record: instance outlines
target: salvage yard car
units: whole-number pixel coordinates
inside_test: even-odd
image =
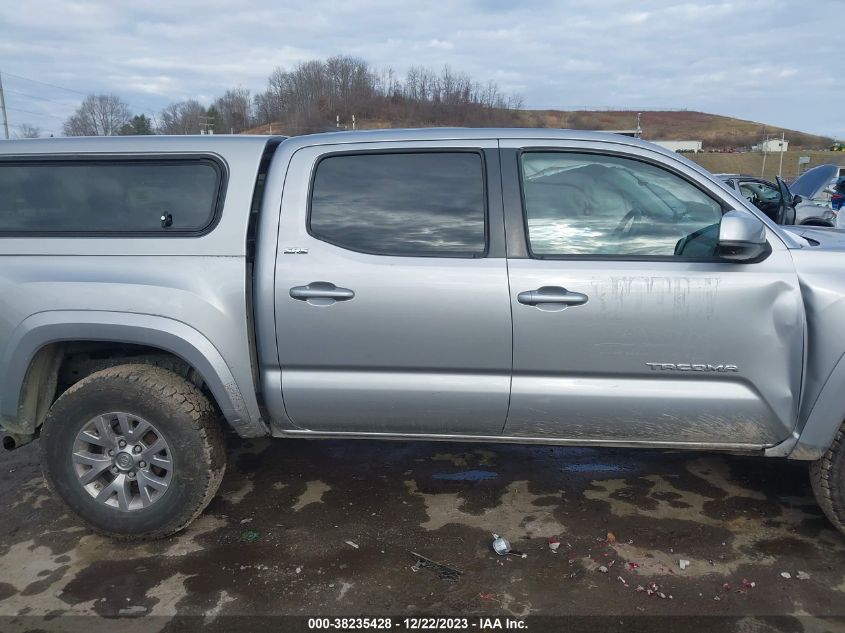
[[[808,461],[817,500],[837,529],[845,526],[845,337],[845,239],[840,232],[811,227],[779,226],[722,181],[677,154],[630,137],[576,131],[435,129],[338,133],[290,138],[248,136],[134,137],[8,141],[0,144],[0,417],[6,449],[39,439],[43,471],[52,489],[94,530],[119,538],[154,538],[177,532],[199,514],[215,493],[225,470],[224,428],[244,437],[410,439],[720,450]]]
[[[818,200],[818,193],[814,185],[816,179],[814,170],[809,170],[789,186],[778,176],[775,183],[759,178],[733,174],[718,174],[731,187],[735,189],[771,219],[779,224],[790,224],[825,227],[835,227],[837,220],[837,215],[831,205],[825,201]]]

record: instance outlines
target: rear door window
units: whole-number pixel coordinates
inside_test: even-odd
[[[319,161],[314,175],[308,231],[316,238],[349,250],[379,255],[437,257],[482,257],[486,252],[486,207],[482,154],[472,151],[455,152],[378,153],[330,155]]]
[[[193,158],[173,160],[129,160],[123,159],[88,161],[62,160],[0,161],[0,232],[9,234],[32,233],[122,234],[157,233],[198,233],[211,226],[222,198],[222,169],[214,160]]]

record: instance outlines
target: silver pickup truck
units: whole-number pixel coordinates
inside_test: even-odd
[[[215,494],[225,468],[224,428],[244,437],[417,439],[707,449],[807,460],[818,501],[837,528],[845,526],[845,360],[845,236],[834,229],[777,226],[722,182],[676,153],[624,136],[556,130],[438,129],[339,133],[292,138],[203,136],[59,139],[0,142],[0,422],[6,449],[39,438],[44,473],[52,489],[92,528],[119,538],[155,538],[186,527]]]

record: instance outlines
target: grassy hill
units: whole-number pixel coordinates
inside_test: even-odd
[[[765,169],[763,173],[763,154],[758,152],[724,153],[726,152],[712,153],[703,152],[695,154],[685,154],[686,157],[694,161],[713,173],[737,173],[761,177],[761,171],[766,179],[773,180],[778,173],[780,166],[780,154],[770,153],[766,158]],[[809,165],[803,166],[803,170],[823,164],[831,163],[845,166],[845,152],[802,150],[790,151],[783,154],[782,175],[788,181],[799,175],[798,157],[807,155],[810,159]]]
[[[761,123],[724,116],[692,111],[652,111],[641,113],[640,120],[644,140],[701,140],[705,149],[743,148],[756,144],[766,135],[779,136],[783,131],[791,149],[827,149],[834,141],[829,138],[778,127],[768,126]],[[636,127],[636,111],[529,111],[518,112],[520,122],[541,127],[566,127],[574,129],[631,129]]]
[[[640,122],[644,140],[702,140],[705,150],[719,150],[749,147],[757,143],[766,135],[779,136],[783,131],[791,149],[827,149],[834,141],[829,138],[735,118],[693,111],[648,111],[641,113]],[[506,127],[529,127],[562,128],[593,130],[609,130],[632,129],[636,127],[637,111],[570,111],[548,110],[498,110],[490,115],[488,124]],[[401,127],[426,127],[436,123],[421,118],[369,119],[358,117],[358,129],[371,129]],[[276,123],[269,125],[263,125],[245,133],[267,134],[270,129],[277,134],[289,133],[283,124]],[[440,119],[436,125],[466,125],[463,121],[451,121]]]

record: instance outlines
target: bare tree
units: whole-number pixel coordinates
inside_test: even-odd
[[[107,136],[118,135],[123,127],[132,116],[128,105],[115,95],[100,94],[86,97],[75,113],[68,118],[64,124],[63,129],[66,136]]]
[[[189,100],[170,104],[161,111],[159,118],[158,133],[171,135],[190,134],[199,134],[203,126],[203,119],[207,114],[207,110],[202,104],[195,100]]]
[[[221,120],[215,122],[215,129],[223,133],[233,132],[239,133],[253,126],[254,121],[252,107],[252,99],[249,89],[239,88],[228,90],[214,102],[214,106]]]
[[[27,123],[23,123],[18,126],[18,130],[14,136],[19,139],[25,139],[40,138],[42,134],[41,128]]]
[[[294,133],[316,131],[332,125],[336,116],[347,123],[355,114],[359,121],[368,118],[393,121],[399,124],[440,124],[477,125],[506,124],[514,120],[513,113],[507,111],[521,106],[520,98],[503,93],[494,82],[481,85],[468,75],[445,67],[439,72],[423,66],[411,66],[403,80],[390,69],[375,71],[364,61],[353,57],[337,56],[324,61],[314,60],[300,64],[290,72],[277,67],[269,77],[267,89],[253,99],[255,124],[279,123],[283,131]]]

